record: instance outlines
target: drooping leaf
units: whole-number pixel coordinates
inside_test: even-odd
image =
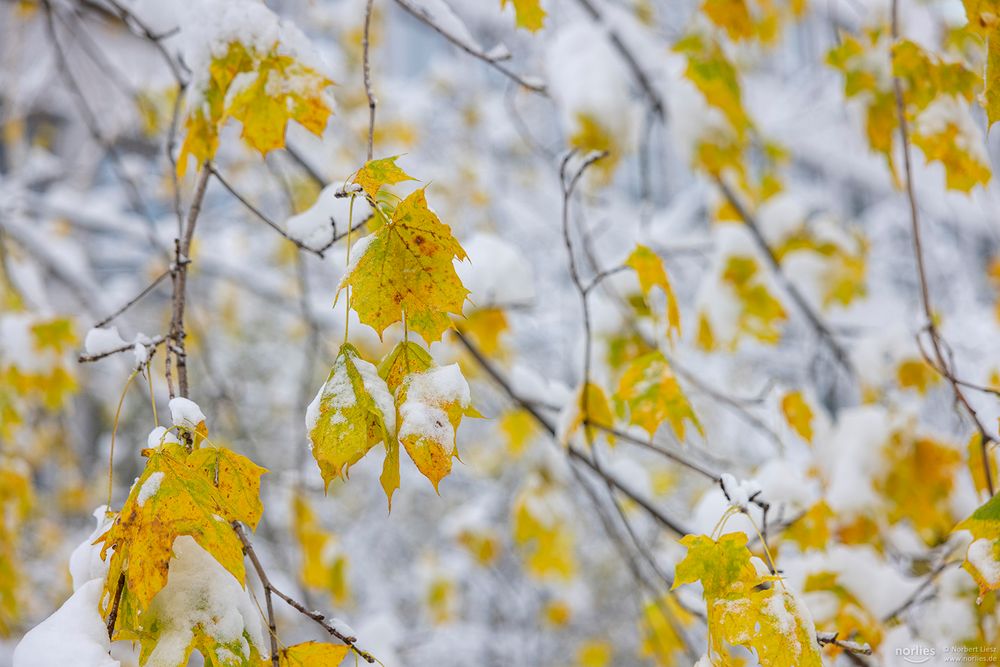
[[[587,442],[591,442],[599,435],[604,435],[610,444],[614,442],[614,436],[608,431],[614,427],[615,419],[606,394],[600,386],[591,381],[580,387],[573,398],[573,402],[564,409],[559,426],[559,440],[564,445],[568,445],[576,432],[582,428]]]
[[[389,185],[414,179],[394,163],[400,156],[392,157],[370,160],[357,172],[353,179],[353,183],[360,185],[368,197],[374,201],[379,191],[383,185]]]
[[[699,420],[665,357],[659,352],[652,352],[636,360],[629,365],[620,380],[617,397],[627,405],[630,423],[642,427],[652,437],[663,422],[667,420],[679,441],[685,441],[686,422],[690,421],[699,432],[703,432]]]
[[[373,447],[381,442],[389,443],[393,438],[396,422],[396,415],[391,394],[385,382],[371,363],[363,359],[353,345],[345,343],[341,348],[326,381],[307,410],[306,421],[313,456],[319,466],[326,485],[336,477],[341,477]]]
[[[802,438],[808,442],[812,442],[813,434],[813,424],[814,412],[801,391],[793,391],[785,394],[781,400],[781,409],[789,426]]]
[[[358,244],[358,257],[342,281],[340,287],[350,286],[354,292],[352,304],[362,322],[373,327],[380,336],[390,324],[402,321],[405,312],[406,325],[429,342],[439,340],[443,332],[451,326],[449,313],[460,315],[469,291],[463,285],[454,268],[453,261],[466,259],[466,253],[450,231],[427,206],[424,189],[420,189],[411,194],[397,206],[390,221]]]
[[[653,287],[659,287],[666,297],[667,307],[668,336],[671,340],[680,335],[680,315],[679,306],[662,261],[651,249],[643,245],[637,245],[626,261],[626,265],[630,266],[636,273],[643,293],[648,301]]]
[[[457,457],[456,434],[463,416],[470,413],[471,401],[469,387],[456,363],[448,366],[432,368],[425,371],[408,375],[397,390],[397,402],[399,418],[399,428],[398,439],[421,473],[430,480],[436,491],[441,480],[451,472],[452,458]]]

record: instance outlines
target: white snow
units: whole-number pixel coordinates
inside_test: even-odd
[[[96,328],[90,329],[86,335],[84,344],[85,350],[88,355],[95,356],[109,353],[115,350],[126,346],[127,342],[123,340],[118,331],[117,327],[113,326],[109,328]]]
[[[967,554],[967,560],[979,573],[985,582],[992,587],[1000,586],[1000,562],[996,557],[993,539],[978,539],[970,543]]]
[[[455,433],[444,407],[450,404],[456,404],[464,409],[469,406],[471,399],[469,386],[456,363],[409,375],[406,387],[406,399],[398,409],[401,422],[398,436],[401,441],[411,436],[424,437],[443,444],[446,451],[454,451]]]
[[[141,508],[148,499],[152,497],[157,492],[166,473],[158,472],[151,473],[140,489],[137,498],[137,503]]]
[[[157,426],[149,434],[147,438],[147,447],[151,448],[155,448],[165,444],[181,444],[176,435],[162,426]]]
[[[723,490],[728,498],[731,505],[745,512],[749,510],[750,500],[761,491],[760,485],[754,481],[740,480],[728,473],[723,473],[720,477]]]
[[[529,305],[535,297],[535,280],[534,271],[522,252],[513,244],[490,233],[477,233],[463,244],[470,261],[456,264],[456,270],[466,288],[470,290],[469,306],[475,308],[496,306]]]
[[[371,214],[371,209],[364,197],[355,197],[352,217],[349,197],[338,198],[334,195],[340,188],[340,181],[334,181],[320,192],[315,202],[308,209],[290,217],[286,223],[286,230],[289,236],[314,249],[319,249],[329,244],[334,237],[334,226],[338,234],[344,234],[350,226],[356,225]]]
[[[169,405],[173,425],[188,429],[195,429],[198,425],[207,419],[198,404],[191,400],[183,397],[176,397],[170,400]]]
[[[197,628],[245,661],[249,654],[251,644],[261,650],[265,650],[260,615],[249,594],[231,574],[226,570],[190,536],[179,536],[173,544],[174,555],[170,562],[167,585],[153,598],[148,611],[150,622],[159,624],[160,637],[145,667],[173,667],[184,662],[185,650],[194,638],[192,629]]]
[[[110,645],[106,627],[98,611],[98,605],[104,582],[103,578],[95,578],[81,585],[67,601],[53,614],[29,631],[14,650],[13,667],[65,667],[69,665],[77,665],[81,667],[120,667],[120,663],[109,655]]]
[[[92,513],[96,521],[96,527],[85,540],[76,547],[70,556],[69,567],[74,589],[78,590],[86,583],[94,579],[103,579],[106,575],[108,568],[108,561],[101,559],[100,554],[102,546],[93,544],[110,526],[114,519],[115,514],[108,514],[107,507],[102,505]]]
[[[341,423],[347,418],[342,411],[356,405],[355,389],[348,368],[348,358],[343,354],[338,356],[330,375],[306,410],[305,423],[308,434],[314,429],[319,419],[323,405],[330,411],[329,418],[334,423]],[[396,425],[396,413],[394,400],[385,382],[378,374],[377,367],[356,355],[350,355],[350,362],[357,370],[361,378],[364,391],[371,397],[380,413],[388,433],[394,433]]]

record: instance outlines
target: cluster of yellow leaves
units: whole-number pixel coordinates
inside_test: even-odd
[[[501,8],[506,7],[508,3],[513,5],[515,12],[517,27],[526,29],[532,32],[536,32],[543,27],[546,14],[541,5],[541,0],[500,0],[500,4]]]
[[[925,51],[913,41],[903,40],[889,47],[889,37],[883,30],[871,30],[861,39],[848,36],[827,55],[827,62],[845,75],[845,96],[864,100],[866,107],[866,129],[870,147],[884,155],[894,178],[900,182],[893,156],[893,144],[899,124],[898,111],[893,83],[880,68],[872,53],[887,50],[891,63],[891,74],[899,80],[903,90],[904,110],[913,144],[921,149],[928,161],[938,161],[944,166],[947,188],[968,192],[976,185],[988,182],[991,173],[982,150],[969,142],[979,141],[978,134],[963,119],[981,84],[980,77],[962,63],[949,61]]]
[[[875,481],[874,486],[886,503],[886,514],[891,523],[907,520],[918,534],[930,545],[937,544],[949,534],[956,519],[948,507],[955,479],[963,464],[962,454],[958,449],[927,437],[916,436],[904,430],[896,433],[884,447],[887,474]]]
[[[608,183],[621,159],[624,150],[619,141],[610,129],[593,114],[579,111],[575,116],[575,130],[569,138],[569,145],[583,153],[598,152],[608,153],[605,157],[594,164],[595,173],[599,174],[598,182],[603,185]]]
[[[912,389],[921,395],[925,395],[930,388],[941,380],[940,374],[922,358],[914,357],[908,357],[899,362],[896,369],[896,379],[899,386],[904,389]]]
[[[319,136],[324,130],[332,111],[325,89],[334,83],[319,72],[284,54],[277,43],[264,53],[235,40],[229,44],[225,53],[212,59],[204,89],[196,92],[196,102],[189,111],[185,121],[186,136],[180,150],[177,165],[178,176],[184,176],[189,156],[193,156],[199,165],[213,158],[218,147],[220,129],[230,117],[243,123],[242,137],[250,146],[263,154],[284,146],[286,126],[291,119]]]
[[[304,585],[327,592],[335,605],[342,606],[350,600],[350,588],[347,576],[348,560],[346,555],[338,548],[335,536],[324,530],[308,501],[302,494],[295,494],[292,502],[293,532],[299,546],[301,557],[299,576]]]
[[[813,623],[798,598],[778,576],[761,576],[751,560],[752,555],[748,548],[746,535],[742,533],[728,533],[715,540],[705,535],[687,535],[680,541],[688,550],[686,556],[676,567],[674,587],[695,582],[702,583],[706,605],[710,654],[721,657],[727,655],[727,645],[742,646],[755,651],[759,662],[763,667],[822,667],[822,661]]]
[[[729,286],[740,303],[741,308],[737,325],[738,334],[745,334],[767,344],[776,344],[781,338],[781,326],[787,319],[787,314],[780,301],[772,295],[760,276],[760,268],[756,259],[750,256],[740,255],[732,255],[726,260],[721,276],[723,283]],[[699,323],[697,342],[703,349],[712,350],[716,344],[715,335],[707,318],[702,314]]]
[[[77,389],[76,377],[68,355],[78,343],[72,320],[68,318],[59,317],[50,319],[35,318],[25,322],[35,359],[0,358],[0,438],[11,438],[14,428],[22,424],[27,410],[33,407],[40,407],[52,411],[58,410]],[[32,317],[25,314],[11,317]]]
[[[629,422],[644,429],[652,438],[661,424],[667,420],[679,442],[684,442],[686,433],[685,425],[689,420],[702,435],[703,429],[691,405],[664,355],[659,352],[653,352],[637,359],[628,366],[620,379],[616,400],[627,409]]]
[[[967,29],[987,41],[987,61],[985,71],[985,88],[983,96],[984,107],[986,111],[989,126],[1000,119],[1000,91],[997,87],[998,76],[1000,76],[1000,35],[997,30],[1000,26],[1000,4],[995,0],[963,0],[968,22]]]
[[[526,570],[533,576],[540,579],[570,580],[576,571],[576,561],[574,553],[574,538],[568,518],[564,495],[555,483],[543,477],[531,477],[524,485],[515,499],[512,519],[514,540],[524,553]]]
[[[836,573],[823,571],[811,574],[807,577],[803,587],[803,593],[823,593],[831,597],[835,604],[822,621],[817,621],[818,629],[830,632],[836,632],[843,637],[852,637],[853,641],[867,643],[874,649],[878,648],[883,638],[884,628],[881,622],[848,588],[841,584]],[[828,650],[830,657],[836,657],[842,649],[832,645]]]
[[[390,506],[393,493],[400,486],[399,451],[401,445],[422,474],[437,488],[440,481],[451,472],[452,458],[458,457],[455,436],[463,416],[479,416],[467,399],[466,392],[438,394],[426,388],[445,378],[451,388],[465,383],[457,366],[436,367],[430,355],[416,343],[405,341],[398,344],[375,366],[362,358],[356,348],[348,343],[343,344],[334,366],[307,415],[312,451],[327,485],[335,477],[344,477],[348,470],[378,444],[384,444],[386,453],[380,480]],[[429,415],[434,427],[428,429],[425,422]]]
[[[9,635],[21,609],[19,589],[22,579],[18,564],[19,560],[16,552],[17,542],[16,536],[32,504],[33,496],[30,475],[27,467],[20,462],[4,456],[0,458],[0,636],[4,637]]]
[[[133,487],[122,509],[110,527],[95,543],[103,543],[101,557],[107,559],[111,550],[109,570],[102,599],[102,613],[108,616],[116,599],[121,596],[114,638],[137,640],[144,638],[149,629],[144,626],[142,615],[154,597],[166,584],[174,540],[181,535],[190,536],[242,584],[245,573],[241,543],[231,524],[238,520],[254,529],[263,511],[259,497],[260,477],[266,471],[241,455],[224,448],[204,447],[189,452],[184,446],[169,443],[142,452],[148,459],[145,469]]]
[[[397,205],[389,219],[374,198],[384,181],[376,180],[380,174],[395,179],[409,178],[401,170],[395,171],[384,166],[375,171],[369,162],[354,181],[362,185],[383,224],[372,234],[360,242],[359,256],[352,262],[340,285],[340,289],[350,287],[357,297],[351,303],[361,322],[372,327],[380,336],[389,325],[405,320],[406,326],[420,334],[429,342],[437,341],[451,325],[450,314],[461,315],[463,305],[469,293],[458,276],[453,263],[455,259],[464,260],[467,255],[447,226],[428,207],[424,189],[416,190]]]
[[[774,253],[781,262],[790,254],[797,251],[811,251],[822,257],[826,263],[823,279],[823,306],[828,307],[833,304],[844,306],[848,305],[857,298],[865,296],[867,292],[866,280],[868,247],[867,240],[858,232],[852,233],[851,242],[835,242],[821,237],[804,225],[774,248]]]
[[[704,0],[701,11],[711,22],[726,32],[729,38],[737,41],[754,40],[765,45],[774,45],[780,36],[783,22],[788,19],[801,16],[805,9],[805,0],[793,0],[787,3],[773,0]]]

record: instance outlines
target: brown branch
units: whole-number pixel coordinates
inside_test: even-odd
[[[260,561],[248,536],[245,527],[239,522],[234,521],[232,525],[235,532],[242,544],[244,553],[249,559],[264,589],[268,607],[269,621],[272,631],[272,660],[277,664],[276,634],[274,632],[273,612],[271,606],[271,594],[277,596],[298,612],[308,617],[321,626],[327,633],[336,638],[349,647],[355,654],[369,663],[375,663],[376,659],[368,652],[361,649],[357,646],[355,637],[347,636],[327,621],[325,616],[321,612],[308,610],[305,606],[276,588],[270,580]]]
[[[156,336],[146,343],[136,342],[132,342],[105,352],[98,354],[91,355],[87,354],[81,354],[78,358],[78,363],[88,363],[93,362],[118,354],[133,350],[137,344],[141,344],[147,347],[157,347],[168,340],[163,336]]]
[[[936,363],[930,365],[947,380],[951,387],[956,402],[962,407],[981,435],[980,449],[986,485],[991,497],[995,494],[993,475],[990,464],[989,445],[996,440],[988,431],[967,399],[955,374],[954,369],[943,350],[945,344],[935,322],[922,243],[922,236],[913,178],[910,140],[904,102],[902,83],[898,76],[893,76],[893,83],[900,135],[903,148],[906,193],[909,205],[913,246],[920,288],[920,296]],[[899,13],[898,0],[892,0],[891,11],[891,34],[894,44],[899,38]]]
[[[837,632],[817,632],[816,638],[820,645],[834,645],[844,650],[854,654],[867,655],[872,655],[872,649],[870,645],[866,643],[861,643],[839,639]]]
[[[396,4],[412,16],[432,29],[458,48],[470,55],[484,62],[524,88],[544,96],[548,96],[545,86],[539,83],[535,83],[527,80],[504,65],[499,59],[473,47],[465,41],[450,32],[434,21],[424,8],[413,4],[408,0],[395,0]]]
[[[125,575],[124,570],[120,575],[117,583],[113,601],[107,620],[106,625],[109,639],[114,639],[114,631],[119,611],[121,598],[123,594],[125,583]]]
[[[639,63],[637,58],[621,38],[615,29],[604,21],[601,14],[591,0],[577,0],[578,4],[583,8],[593,21],[602,24],[611,44],[618,52],[626,64],[632,71],[637,82],[649,100],[653,111],[662,120],[666,114],[666,108],[661,96],[656,90],[645,71]]]
[[[370,69],[370,27],[374,0],[367,0],[363,34],[363,70],[365,91],[369,108],[369,124],[367,146],[367,161],[373,160],[374,128],[377,102],[372,92]]]
[[[455,336],[476,362],[513,402],[530,414],[533,418],[548,434],[555,442],[556,428],[532,403],[519,396],[508,381],[493,364],[463,332],[455,329]],[[576,447],[568,446],[566,450],[571,459],[581,462],[599,476],[612,483],[618,491],[641,507],[660,524],[679,536],[689,534],[689,530],[657,508],[644,497],[613,476],[597,467],[589,457]]]
[[[175,359],[178,377],[178,392],[181,397],[187,397],[189,388],[185,342],[184,314],[186,301],[187,269],[190,262],[190,249],[195,228],[201,209],[210,176],[212,172],[210,164],[206,163],[200,170],[193,197],[181,237],[175,239],[175,267],[172,273],[173,292],[172,301],[172,314],[169,334],[168,361],[172,353]],[[171,387],[171,399],[174,393]]]

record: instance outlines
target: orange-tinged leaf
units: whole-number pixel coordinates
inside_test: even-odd
[[[737,40],[748,38],[754,34],[754,26],[745,0],[703,0],[702,11],[713,23],[726,31],[730,38]]]
[[[667,420],[678,439],[683,442],[685,438],[686,422],[690,421],[699,432],[703,432],[699,420],[665,357],[659,352],[652,352],[632,362],[623,374],[619,384],[617,397],[628,406],[630,423],[641,427],[652,437],[663,422]]]
[[[422,474],[430,480],[436,491],[441,480],[451,472],[452,458],[457,458],[456,435],[463,416],[469,413],[471,404],[469,388],[457,364],[433,368],[407,376],[397,391],[397,402],[399,418],[399,441]]]
[[[680,335],[680,315],[678,302],[671,285],[662,261],[651,249],[643,245],[637,245],[626,261],[626,265],[632,268],[637,274],[641,289],[648,300],[654,287],[659,287],[666,297],[667,307],[668,336],[671,340]]]
[[[341,477],[374,446],[381,442],[390,442],[395,429],[396,417],[392,397],[386,384],[372,364],[362,358],[356,348],[348,343],[342,345],[328,378],[307,410],[306,421],[313,456],[319,466],[326,485],[335,477]]]
[[[383,185],[389,185],[415,179],[401,169],[395,163],[400,156],[369,160],[353,177],[353,183],[360,185],[368,197],[374,201],[379,191]]]
[[[231,480],[222,481],[229,474],[220,472],[220,486],[216,486],[211,466],[205,465],[211,456],[199,455],[192,461],[184,446],[170,444],[144,451],[149,461],[113,524],[95,543],[103,543],[101,555],[104,559],[113,548],[102,602],[104,614],[108,612],[112,600],[117,592],[117,582],[122,575],[125,583],[119,615],[119,628],[134,629],[139,614],[167,582],[167,573],[175,537],[189,535],[242,583],[244,579],[242,546],[231,525],[231,521],[252,519],[256,513],[256,505],[249,501],[246,493],[229,491],[238,504],[232,506],[219,488],[231,485]],[[242,468],[258,476],[264,469],[241,463]]]
[[[401,321],[405,313],[407,326],[430,342],[439,340],[443,332],[451,326],[449,313],[460,315],[469,291],[463,285],[454,268],[453,261],[465,259],[466,253],[450,231],[427,206],[424,190],[420,189],[411,194],[396,207],[391,220],[358,244],[356,260],[342,281],[340,289],[349,286],[354,290],[352,304],[362,323],[372,326],[380,336],[389,325]]]
[[[351,649],[346,645],[338,645],[312,641],[289,646],[279,652],[279,667],[338,667]]]

